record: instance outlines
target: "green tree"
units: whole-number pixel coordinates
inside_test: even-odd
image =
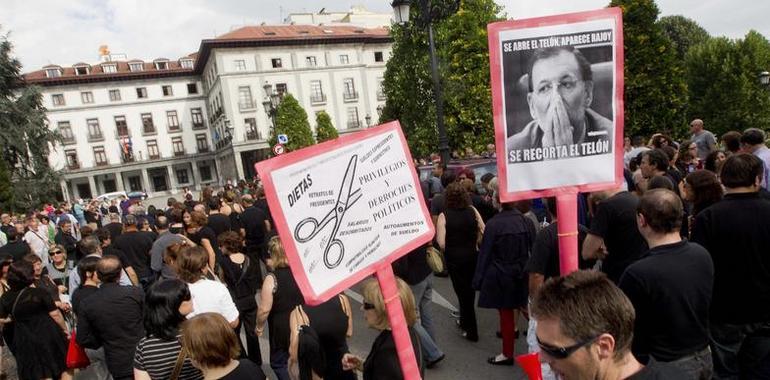
[[[731,130],[741,131],[750,127],[766,129],[770,128],[770,98],[767,88],[762,88],[757,75],[770,67],[770,44],[767,39],[755,31],[750,31],[744,39],[732,40],[723,37],[713,38],[702,44],[694,46],[686,55],[687,79],[690,96],[690,109],[692,116],[703,119],[708,129],[719,135]]]
[[[641,134],[648,136],[654,133],[663,131],[677,136],[685,133],[686,119],[685,108],[687,101],[687,89],[684,79],[684,72],[681,62],[676,59],[676,53],[670,41],[656,22],[659,12],[654,0],[612,0],[609,6],[619,6],[623,11],[625,70],[625,135]]]
[[[5,161],[0,159],[0,210],[4,211],[11,210],[14,206],[14,196],[13,187],[11,182],[11,178]]]
[[[318,143],[320,143],[328,140],[335,139],[339,136],[336,128],[332,124],[330,116],[324,111],[319,111],[316,116],[316,139]]]
[[[487,28],[487,24],[501,20],[502,7],[491,0],[463,0],[458,11],[447,19],[440,30],[443,49],[442,59],[447,63],[443,75],[445,82],[445,93],[444,91],[446,121],[451,147],[460,149],[470,147],[477,152],[483,151],[486,145],[494,142],[494,127],[492,115],[492,100],[491,96]]]
[[[48,128],[40,90],[33,86],[24,86],[23,80],[20,74],[21,64],[12,54],[12,43],[8,40],[7,35],[1,35],[0,40],[0,147],[3,161],[12,185],[12,197],[0,199],[13,210],[24,211],[38,207],[44,202],[53,201],[58,188],[59,175],[49,167],[48,159],[51,149],[60,138],[57,133]],[[7,192],[0,190],[0,196],[7,197]]]
[[[671,40],[673,49],[677,52],[677,58],[683,60],[688,50],[694,46],[707,41],[710,37],[707,31],[693,20],[681,15],[673,15],[660,18],[657,23],[661,28],[664,34]]]
[[[285,146],[288,151],[294,151],[314,144],[315,143],[306,112],[292,95],[287,93],[283,97],[277,108],[276,119],[275,134],[271,136],[269,141],[271,146],[277,144],[277,134],[286,134],[289,141]]]

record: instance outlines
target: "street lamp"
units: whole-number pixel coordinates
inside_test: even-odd
[[[365,117],[366,122],[367,126],[368,129],[371,125],[372,120],[372,116],[369,114],[368,113]]]
[[[766,71],[762,71],[759,75],[759,80],[761,85],[766,86],[770,85],[770,72]]]
[[[280,94],[273,90],[271,85],[266,81],[263,87],[265,93],[265,97],[262,103],[266,113],[271,119],[273,128],[273,132],[275,132],[276,124],[276,120],[277,108],[280,102]]]
[[[429,0],[416,0],[420,11],[420,18],[415,20],[418,27],[427,27],[429,39],[429,48],[431,64],[432,77],[434,84],[434,99],[436,106],[436,120],[438,132],[439,153],[441,157],[442,164],[446,164],[449,162],[450,152],[444,119],[442,91],[439,77],[437,56],[435,50],[434,33],[432,25],[433,21],[449,15],[441,14],[441,9],[437,9],[434,13]],[[410,7],[413,0],[393,0],[391,4],[394,12],[394,17],[397,24],[404,25],[408,23],[410,19]],[[459,0],[452,2],[451,6],[443,10],[446,12],[455,13],[459,4]]]

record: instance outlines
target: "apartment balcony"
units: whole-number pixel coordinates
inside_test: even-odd
[[[157,134],[157,130],[154,124],[145,124],[143,127],[142,131],[142,135],[145,136],[151,135],[155,135]]]
[[[153,155],[148,155],[148,159],[151,160],[156,160],[161,158],[159,154],[155,154]]]
[[[206,129],[206,127],[205,123],[201,121],[200,123],[195,123],[195,121],[192,125],[192,129],[195,130],[202,130]]]
[[[117,139],[128,138],[132,137],[131,134],[130,130],[126,127],[127,128],[117,128],[116,131],[115,135]]]
[[[67,137],[62,137],[61,141],[62,145],[72,145],[76,144],[76,140],[75,140],[74,136],[69,136]]]
[[[183,129],[181,124],[173,126],[168,126],[167,128],[167,132],[170,133],[177,133],[182,132]]]
[[[70,170],[76,170],[80,169],[81,166],[79,162],[77,161],[73,162],[68,162],[67,165],[67,169]]]
[[[259,134],[257,130],[247,130],[246,133],[246,140],[259,140],[260,138]]]
[[[131,163],[136,161],[135,157],[132,155],[127,155],[129,156],[123,155],[122,155],[121,159],[122,163]]]
[[[109,162],[107,161],[96,161],[95,164],[95,166],[100,167],[109,166]]]
[[[352,92],[343,92],[343,101],[346,102],[353,102],[358,100],[358,92],[354,91]]]
[[[105,140],[103,134],[99,133],[97,134],[89,134],[88,137],[88,142],[97,142]]]
[[[315,94],[310,96],[310,100],[311,104],[316,105],[326,104],[327,99],[325,94]]]
[[[209,146],[199,146],[198,149],[198,153],[206,153],[210,152],[210,150]]]
[[[180,150],[182,151],[174,151],[174,156],[176,157],[180,157],[185,155],[186,154],[185,150]]]

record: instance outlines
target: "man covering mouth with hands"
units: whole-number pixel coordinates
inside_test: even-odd
[[[612,141],[613,122],[589,108],[593,100],[593,76],[590,64],[581,52],[572,47],[556,47],[536,50],[530,59],[528,75],[529,92],[526,97],[533,120],[522,130],[508,139],[507,149],[547,148],[587,142]]]

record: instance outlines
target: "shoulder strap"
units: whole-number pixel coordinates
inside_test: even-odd
[[[22,289],[14,302],[10,314],[10,315],[12,318],[14,313],[17,305],[23,294],[28,288],[23,288],[25,289]]]
[[[341,304],[341,307],[345,315],[348,316],[350,315],[350,310],[349,310],[345,301],[345,299],[342,294],[339,294],[338,297]]]
[[[297,306],[298,307],[299,313],[302,320],[303,324],[309,326],[310,324],[309,319],[306,314],[301,304]]]
[[[177,380],[180,376],[184,361],[186,357],[186,352],[183,346],[180,343],[180,350],[171,374],[169,378],[171,380]]]
[[[248,269],[249,269],[250,261],[248,256],[244,255],[244,261],[242,264],[241,270],[241,274],[239,278],[236,283],[236,284],[240,284],[244,278]]]

